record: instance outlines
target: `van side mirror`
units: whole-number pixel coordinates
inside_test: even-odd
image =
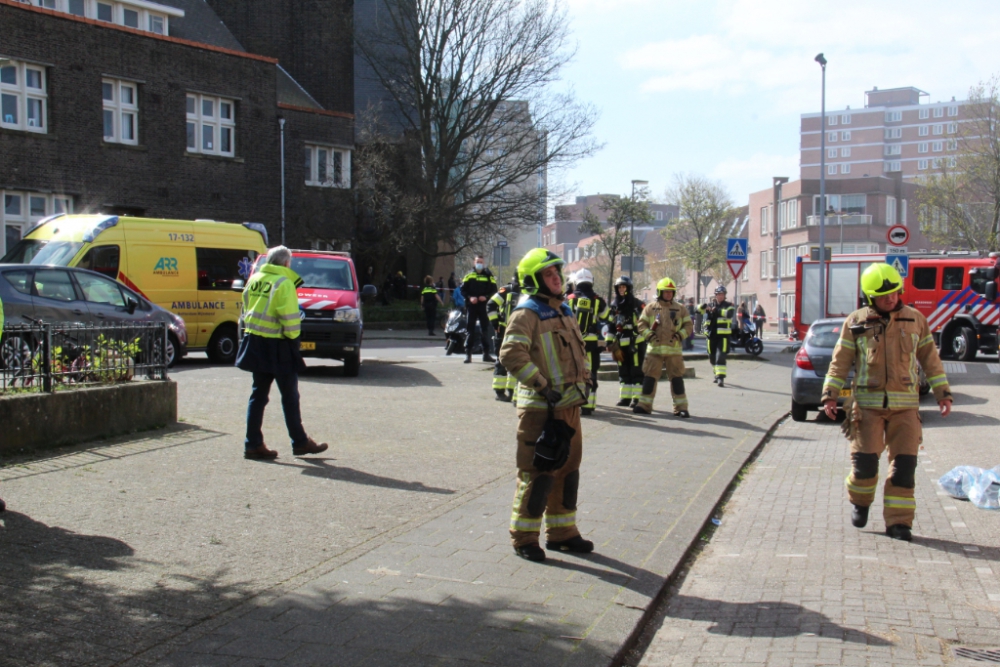
[[[987,301],[992,302],[996,301],[997,297],[997,283],[994,281],[990,281],[992,282],[987,283],[985,291],[985,297]]]
[[[134,314],[139,305],[137,301],[132,298],[128,298],[126,302],[126,309],[127,313],[131,315]]]
[[[378,292],[376,286],[369,284],[363,286],[361,294],[363,298],[368,299],[372,299],[376,297]]]
[[[245,281],[240,279],[236,279],[238,280],[233,280],[231,286],[231,290],[236,292],[240,292],[244,291],[245,285]]]

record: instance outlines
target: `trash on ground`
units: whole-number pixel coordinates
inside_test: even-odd
[[[712,518],[711,521],[715,526],[720,526],[721,524],[721,520],[717,518]]]
[[[990,469],[985,469],[972,466],[958,466],[941,476],[938,481],[942,489],[952,497],[960,499],[967,499],[977,507],[983,509],[1000,509],[1000,500],[997,495],[1000,491],[1000,465]]]

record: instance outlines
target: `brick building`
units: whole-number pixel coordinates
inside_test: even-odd
[[[910,180],[932,173],[953,160],[958,151],[961,123],[967,119],[968,102],[952,100],[945,102],[921,103],[929,94],[912,87],[880,90],[876,88],[866,92],[866,106],[861,109],[828,110],[826,126],[826,179],[851,179],[901,174],[904,180]],[[800,130],[800,151],[801,179],[818,179],[820,175],[821,126],[822,120],[820,112],[801,115]]]
[[[142,0],[0,0],[0,20],[4,38],[0,46],[0,197],[1,253],[38,219],[61,211],[264,222],[273,242],[281,239],[283,163],[286,237],[288,245],[333,244],[350,238],[353,226],[350,167],[353,132],[353,58],[349,0],[303,3],[292,0],[163,0],[160,4]]]

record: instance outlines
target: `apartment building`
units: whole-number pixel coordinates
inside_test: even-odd
[[[825,166],[827,180],[847,180],[860,178],[899,175],[905,180],[912,180],[954,163],[958,148],[961,124],[967,119],[968,101],[928,102],[929,94],[913,87],[880,90],[876,87],[865,92],[866,102],[863,109],[828,110],[826,114],[825,139]],[[821,166],[822,118],[820,113],[801,114],[800,131],[800,178],[805,179],[819,179]]]

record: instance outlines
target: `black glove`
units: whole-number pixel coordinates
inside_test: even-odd
[[[545,389],[540,392],[546,399],[548,403],[552,406],[556,405],[560,401],[562,397],[561,393],[554,390],[550,387],[546,387]]]
[[[542,432],[535,444],[535,452],[533,458],[533,466],[538,470],[544,472],[557,470],[565,465],[569,457],[570,451],[570,443],[576,431],[564,421],[555,419],[551,408],[549,415]]]

